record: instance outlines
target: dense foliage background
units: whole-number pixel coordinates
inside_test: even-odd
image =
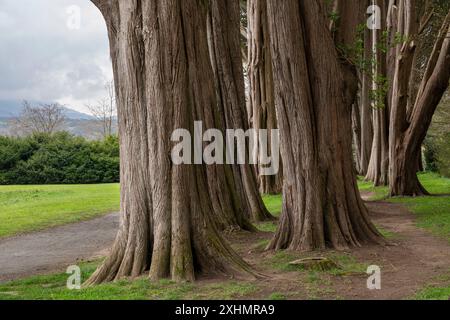
[[[424,170],[435,172],[437,172],[446,177],[450,177],[450,91],[448,91],[441,102],[434,116],[433,121],[424,144],[424,158],[426,165]]]
[[[39,134],[26,137],[8,137],[0,136],[0,184],[78,184],[119,182],[119,149],[118,138],[113,136],[97,141],[89,141],[81,137],[77,137],[65,132],[61,132],[51,135]]]

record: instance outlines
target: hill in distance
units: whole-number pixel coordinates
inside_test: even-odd
[[[18,117],[22,111],[23,107],[23,102],[15,100],[0,100],[0,118],[6,119]],[[94,120],[95,118],[91,115],[76,111],[68,107],[63,107],[65,114],[66,118],[72,120]],[[32,101],[32,105],[40,103]]]
[[[67,107],[63,107],[66,119],[61,129],[75,135],[84,137],[88,139],[98,139],[102,138],[102,130],[101,123],[98,122],[95,117],[72,109]],[[23,101],[16,101],[0,100],[0,135],[10,135],[11,133],[9,125],[10,120],[17,117],[21,114],[23,107]],[[114,118],[113,127],[113,132],[117,134],[117,118]],[[39,102],[33,101],[29,101],[33,105],[39,105]]]

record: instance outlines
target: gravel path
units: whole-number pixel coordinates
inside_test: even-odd
[[[46,230],[4,239],[0,241],[0,282],[16,279],[33,275],[50,273],[56,271],[66,270],[68,266],[76,264],[80,260],[103,256],[107,253],[108,248],[111,246],[117,231],[119,224],[119,217],[118,212],[91,220],[57,227]]]

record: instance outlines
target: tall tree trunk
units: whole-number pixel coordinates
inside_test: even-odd
[[[352,107],[352,118],[353,140],[353,160],[355,168],[356,174],[360,174],[361,170],[361,115],[359,111],[359,103],[355,102]]]
[[[127,1],[94,0],[107,22],[117,95],[121,157],[121,217],[120,228],[109,256],[85,284],[89,285],[127,277],[137,277],[147,270],[151,279],[170,277],[174,280],[194,280],[196,273],[222,273],[229,274],[252,273],[250,268],[221,237],[214,222],[216,205],[208,190],[207,173],[204,165],[174,165],[170,158],[172,147],[171,132],[182,127],[192,133],[195,119],[203,121],[207,127],[214,127],[213,107],[216,103],[213,85],[210,80],[213,76],[209,59],[206,31],[206,6],[202,0]]]
[[[370,243],[384,243],[383,239],[369,219],[363,202],[360,197],[352,164],[351,139],[351,109],[346,91],[342,66],[339,62],[335,46],[328,27],[321,0],[288,0],[282,1],[268,0],[268,12],[274,75],[276,106],[281,133],[282,155],[284,166],[283,209],[279,227],[268,249],[314,250],[327,247],[344,248]]]
[[[413,56],[415,50],[418,26],[415,17],[415,2],[400,0],[398,24],[398,32],[404,36],[405,40],[397,49],[397,58],[393,88],[390,133],[390,196],[415,196],[428,194],[417,178],[418,164],[420,160],[421,147],[431,122],[434,113],[443,95],[448,87],[450,76],[450,12],[446,17],[431,54],[425,73],[418,91],[415,103],[408,113],[408,85],[412,70]]]
[[[248,58],[249,92],[250,90],[248,111],[252,112],[249,115],[251,127],[257,130],[262,129],[269,130],[268,141],[271,141],[270,130],[278,128],[274,98],[274,94],[272,70],[272,64],[270,51],[267,16],[267,7],[266,0],[248,0]],[[282,186],[282,172],[281,165],[278,174],[269,176],[261,174],[263,165],[258,157],[257,171],[258,173],[258,183],[261,193],[270,194],[277,194],[281,192]],[[255,140],[256,153],[259,149],[259,143]]]
[[[353,157],[355,170],[357,174],[362,174],[361,163],[361,123],[360,108],[359,110],[360,105],[359,102],[355,102],[352,106],[352,120],[353,142]]]
[[[208,22],[208,37],[211,60],[214,73],[217,100],[218,114],[222,116],[221,122],[225,124],[226,129],[241,129],[245,131],[248,129],[245,95],[245,90],[240,43],[240,9],[239,0],[211,0],[209,9]],[[255,221],[263,221],[273,218],[267,210],[258,191],[255,173],[251,165],[233,165],[233,174],[235,182],[230,191],[231,193],[235,192],[237,196],[241,197],[245,208],[246,217]],[[213,182],[221,182],[217,179],[213,179]]]
[[[372,88],[372,80],[369,70],[362,70],[360,76],[362,80],[360,93],[361,97],[360,99],[361,121],[361,161],[360,166],[361,170],[360,174],[364,176],[367,174],[371,155],[373,138],[374,132],[373,133],[372,114],[371,94]],[[371,33],[369,29],[365,27],[364,36],[364,51],[363,60],[366,68],[370,65],[370,61],[372,61],[373,55],[373,50]]]
[[[362,160],[363,154],[362,148],[364,147],[362,140],[367,141],[368,130],[370,130],[370,121],[368,126],[364,124],[365,135],[362,134],[362,124],[367,122],[365,113],[363,118],[361,113],[362,105],[360,96],[358,100],[358,75],[357,68],[355,64],[356,57],[353,57],[353,49],[356,45],[359,36],[358,31],[359,26],[365,23],[366,19],[365,15],[369,2],[366,0],[334,0],[332,10],[334,12],[329,12],[331,5],[326,9],[329,16],[339,16],[339,19],[332,19],[330,29],[333,34],[336,46],[339,52],[342,65],[348,105],[352,110],[353,145],[355,169],[358,174],[363,174],[366,170]]]
[[[375,2],[381,9],[381,30],[372,30],[373,36],[374,49],[376,57],[374,72],[372,76],[374,84],[374,90],[378,93],[374,96],[373,121],[373,138],[371,156],[366,176],[366,180],[374,182],[374,186],[388,185],[389,157],[389,134],[388,130],[389,126],[389,111],[388,96],[384,93],[386,84],[385,81],[388,77],[387,70],[387,57],[386,53],[390,44],[386,43],[381,43],[383,40],[382,33],[386,28],[387,7],[386,0],[378,0]]]

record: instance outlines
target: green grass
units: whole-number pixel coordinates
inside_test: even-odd
[[[268,300],[287,300],[287,299],[286,295],[285,295],[281,293],[276,292],[272,293],[269,297]]]
[[[446,239],[450,242],[450,196],[444,197],[431,197],[409,198],[398,198],[389,200],[396,203],[401,203],[407,206],[410,210],[416,214],[417,218],[417,225],[430,231],[435,235]]]
[[[446,274],[439,276],[434,279],[437,283],[431,283],[417,293],[413,298],[417,300],[450,300],[450,269],[449,272]]]
[[[281,213],[282,205],[282,196],[280,195],[263,195],[263,201],[266,207],[271,214],[275,217],[279,217]],[[269,221],[267,222],[257,223],[255,224],[258,230],[265,232],[272,232],[272,233],[276,232],[278,221]]]
[[[428,286],[417,294],[415,298],[415,299],[420,300],[449,300],[450,298],[450,286],[446,287],[432,286]]]
[[[239,298],[256,292],[258,289],[254,284],[246,282],[230,281],[221,282],[200,286],[196,284],[188,283],[177,283],[167,280],[162,280],[158,282],[152,282],[148,279],[144,277],[133,281],[123,280],[117,282],[104,284],[78,290],[71,290],[67,289],[66,284],[69,275],[62,273],[57,274],[31,277],[26,279],[9,282],[0,286],[0,300],[179,300],[186,299],[195,300],[199,299],[204,300],[212,299],[227,300]],[[80,267],[82,271],[82,281],[87,280],[90,274],[95,271],[98,262],[91,262],[89,263],[82,263]]]
[[[21,233],[39,230],[50,227],[88,219],[107,213],[119,210],[119,184],[99,184],[97,185],[57,185],[35,186],[0,186],[0,238],[11,236]]]
[[[277,221],[271,221],[267,222],[257,223],[255,224],[259,231],[268,232],[275,232],[277,228]]]
[[[373,195],[369,198],[372,200],[380,200],[384,199],[388,196],[389,192],[389,190],[387,186],[378,187],[374,187],[373,183],[371,182],[365,181],[363,177],[358,177],[358,187],[361,192],[369,192]]]
[[[376,227],[381,234],[387,239],[394,239],[399,237],[399,235],[395,233],[385,229],[379,226],[376,226]]]
[[[282,197],[279,195],[263,195],[263,200],[265,204],[267,209],[276,217],[280,216],[282,205]]]
[[[395,203],[402,203],[418,216],[418,226],[429,230],[436,235],[446,238],[450,241],[450,179],[442,177],[434,173],[419,174],[419,178],[424,186],[433,196],[421,197],[413,198],[409,197],[401,198],[388,198],[388,187],[384,186],[380,187],[374,187],[373,183],[365,181],[360,177],[358,180],[359,191],[372,193],[371,200],[386,200]],[[262,198],[270,212],[276,216],[280,215],[282,204],[281,196],[273,195],[266,195]],[[257,224],[259,230],[267,232],[275,232],[276,228],[276,223],[268,222]],[[396,238],[395,234],[379,227],[381,233],[387,238]]]
[[[0,186],[0,222],[0,238],[12,236],[23,233],[40,230],[47,228],[94,218],[103,214],[119,210],[119,184],[99,184],[95,185],[50,185],[28,186]],[[278,216],[281,211],[281,196],[266,195],[263,199],[272,215]],[[257,226],[263,231],[274,232],[277,224],[271,222]]]

